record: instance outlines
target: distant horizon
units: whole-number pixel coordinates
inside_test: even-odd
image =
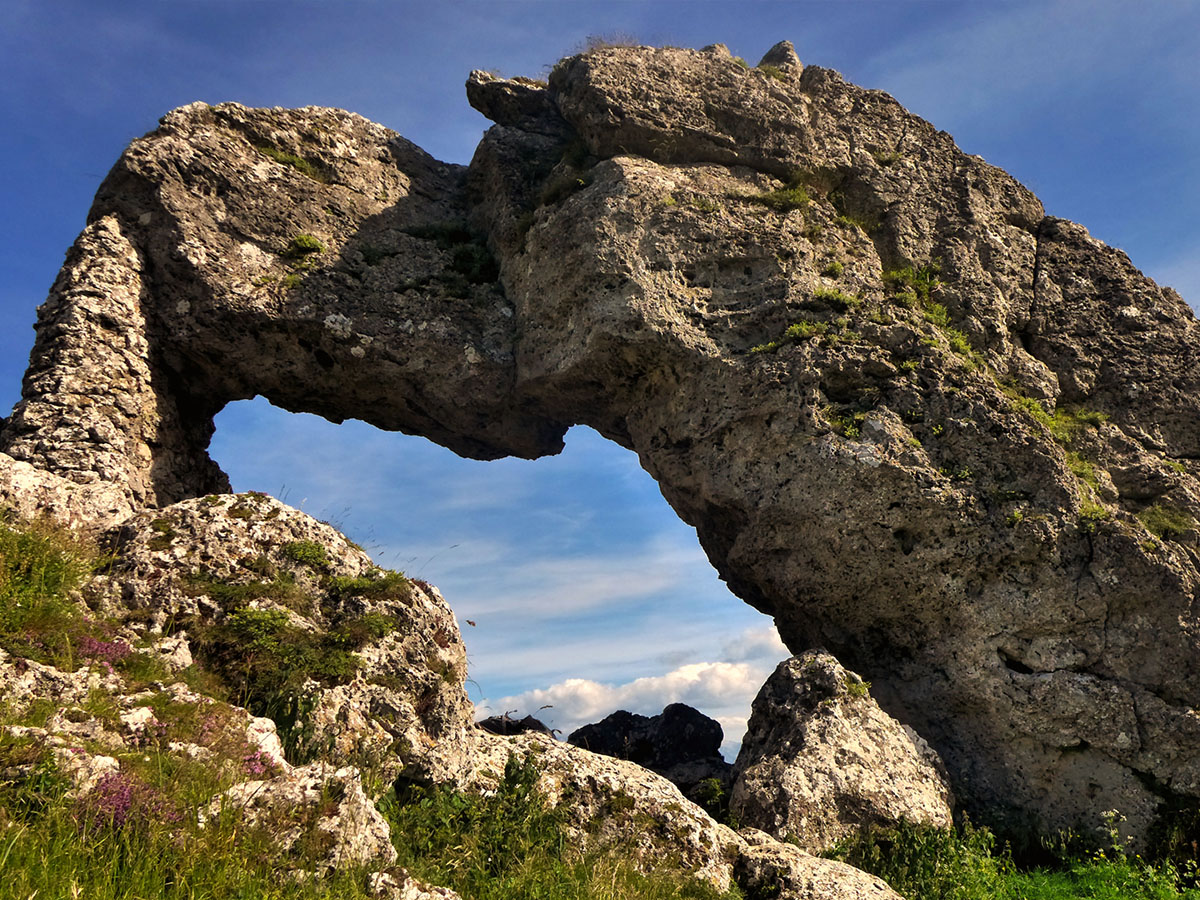
[[[649,43],[699,47],[720,42],[753,63],[781,39],[791,39],[802,61],[836,69],[858,84],[881,89],[1038,193],[1048,213],[1079,222],[1192,303],[1200,302],[1200,167],[1196,165],[1200,101],[1200,5],[1070,0],[984,4],[965,2],[597,2],[419,3],[193,0],[158,3],[8,0],[9,26],[0,37],[0,103],[8,128],[0,148],[6,173],[6,216],[0,226],[0,398],[6,410],[17,402],[35,315],[104,175],[130,140],[152,129],[158,117],[187,102],[236,100],[253,106],[336,105],[386,125],[443,161],[466,164],[488,122],[468,106],[461,86],[473,68],[536,76],[592,34],[624,33]],[[211,452],[238,490],[261,489],[342,525],[381,562],[437,584],[459,617],[471,656],[472,700],[498,713],[517,704],[521,715],[548,701],[547,724],[567,731],[619,708],[650,715],[677,699],[723,721],[732,753],[757,688],[785,653],[769,620],[730,594],[634,456],[585,428],[572,429],[563,455],[536,461],[470,462],[418,438],[282,412],[260,399],[232,404],[219,415]]]

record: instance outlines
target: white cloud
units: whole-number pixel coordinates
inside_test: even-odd
[[[622,684],[607,684],[588,679],[571,678],[548,687],[478,703],[477,712],[482,716],[515,711],[518,716],[533,714],[552,727],[559,729],[563,738],[583,725],[598,721],[619,709],[646,715],[656,715],[667,705],[678,702],[686,703],[718,721],[724,730],[723,752],[730,761],[735,757],[745,731],[751,703],[771,670],[771,666],[744,662],[702,662],[684,665],[662,675],[642,677]]]

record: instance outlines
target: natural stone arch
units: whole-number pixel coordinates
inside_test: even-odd
[[[110,177],[43,315],[24,399],[2,437],[6,453],[118,494],[117,512],[214,490],[221,480],[203,452],[215,408],[258,392],[279,405],[424,434],[466,455],[555,453],[567,424],[585,423],[636,453],[737,595],[774,617],[793,651],[821,644],[875,683],[880,702],[939,749],[970,808],[990,816],[1031,815],[1050,827],[1097,824],[1102,810],[1120,808],[1143,835],[1164,795],[1200,796],[1195,532],[1151,536],[1135,514],[1166,505],[1193,521],[1200,509],[1191,460],[1199,458],[1197,324],[1184,303],[1076,225],[1048,218],[1030,193],[891,101],[776,50],[776,72],[745,71],[720,46],[702,51],[611,49],[576,57],[557,66],[548,86],[472,76],[470,99],[495,121],[468,170],[441,165],[384,129],[339,111],[185,107],[127,152]],[[933,261],[942,265],[936,298],[905,289]],[[498,263],[499,284],[490,283],[484,242]],[[301,235],[313,235],[327,251],[306,255]]]

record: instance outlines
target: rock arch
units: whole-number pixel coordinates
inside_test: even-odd
[[[967,805],[993,819],[1030,816],[1049,827],[1098,824],[1101,811],[1117,807],[1143,835],[1165,797],[1200,797],[1200,649],[1195,598],[1200,510],[1197,325],[1186,305],[1076,225],[1047,217],[1030,192],[894,102],[774,48],[765,69],[746,69],[719,46],[699,51],[611,48],[560,62],[546,84],[473,73],[467,95],[494,122],[468,168],[442,165],[390,131],[341,110],[185,106],[128,149],[101,188],[84,230],[41,312],[32,365],[0,450],[78,483],[97,516],[111,519],[224,487],[205,450],[216,411],[226,402],[262,393],[278,406],[422,434],[466,456],[535,456],[557,452],[566,426],[583,422],[635,452],[736,594],[773,617],[793,651],[821,645],[874,682],[879,700],[940,750]]]

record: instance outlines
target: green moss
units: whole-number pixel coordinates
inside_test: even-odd
[[[1163,503],[1156,503],[1137,513],[1136,517],[1149,532],[1161,540],[1175,540],[1196,526],[1196,520],[1188,511]]]
[[[294,169],[309,178],[320,183],[329,183],[331,179],[331,172],[321,163],[308,160],[296,155],[268,145],[261,145],[256,148],[260,153],[277,162]]]
[[[330,566],[330,562],[325,546],[313,541],[297,541],[285,544],[280,549],[281,554],[286,558],[320,572],[326,572]]]
[[[737,199],[764,206],[773,211],[785,214],[794,211],[803,209],[812,201],[804,186],[797,178],[793,178],[780,188],[765,192],[753,194],[741,194],[731,195],[733,199]]]
[[[830,277],[841,277],[844,272],[844,264],[839,260],[834,260],[828,261],[821,271],[822,275]]]
[[[786,76],[782,69],[776,66],[768,64],[761,64],[756,67],[756,70],[771,78],[782,81],[786,81]]]
[[[850,676],[848,673],[844,678],[843,684],[848,697],[854,700],[868,698],[871,682]]]
[[[293,237],[289,242],[283,254],[286,257],[293,259],[300,259],[312,254],[324,253],[325,247],[319,239],[307,233],[300,233]]]

